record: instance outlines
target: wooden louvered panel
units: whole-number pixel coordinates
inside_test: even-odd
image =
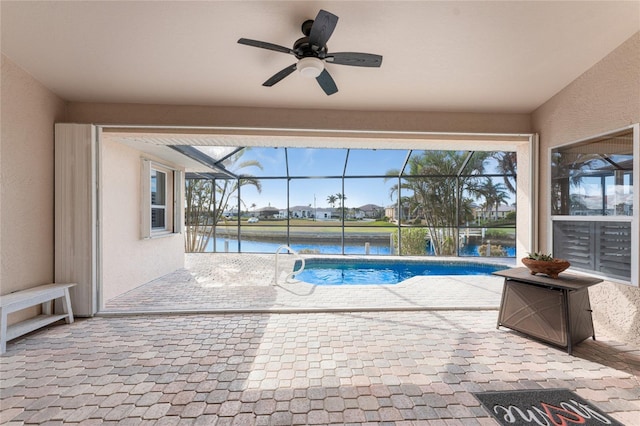
[[[596,270],[615,277],[624,278],[630,278],[631,254],[631,224],[622,222],[600,222],[598,227],[597,234],[599,237],[597,243]]]
[[[569,260],[574,268],[584,270],[601,272],[616,278],[629,279],[631,275],[631,222],[572,221],[554,221],[553,229],[554,233],[554,240],[553,253],[555,257],[562,258]]]
[[[585,269],[593,269],[593,258],[592,253],[593,249],[592,232],[592,227],[590,223],[578,222],[554,222],[554,248],[553,253],[555,257],[561,258],[569,260],[574,267]]]

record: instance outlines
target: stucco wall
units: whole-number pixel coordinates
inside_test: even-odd
[[[53,281],[54,195],[53,177],[54,173],[54,135],[53,130],[55,122],[65,118],[65,102],[59,98],[13,63],[10,59],[2,54],[1,63],[1,122],[0,157],[0,295]]]
[[[640,32],[636,34],[534,112],[532,116],[533,131],[540,134],[540,163],[541,167],[540,198],[540,248],[548,252],[551,245],[549,185],[550,148],[620,128],[640,121]],[[640,288],[607,282],[590,289],[597,333],[599,329],[625,340],[640,344]]]
[[[184,235],[177,234],[151,239],[141,239],[141,203],[142,153],[119,143],[103,139],[101,148],[102,160],[102,196],[101,200],[102,212],[102,260],[102,300],[106,301],[133,288],[176,270],[184,266]]]
[[[69,121],[85,123],[108,124],[209,126],[228,126],[346,130],[420,131],[439,132],[514,133],[530,133],[530,114],[491,114],[469,113],[417,112],[372,112],[255,108],[156,105],[72,103],[67,108]]]

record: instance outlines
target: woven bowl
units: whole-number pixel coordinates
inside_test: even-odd
[[[552,278],[556,279],[560,273],[569,268],[570,264],[567,260],[561,259],[553,259],[549,261],[536,260],[528,258],[522,258],[521,260],[524,265],[529,269],[532,275],[540,274],[544,274]]]

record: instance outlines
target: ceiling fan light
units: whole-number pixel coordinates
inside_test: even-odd
[[[324,65],[323,61],[318,58],[312,57],[306,57],[299,60],[297,64],[297,69],[303,76],[308,77],[316,78],[321,74],[324,69]]]

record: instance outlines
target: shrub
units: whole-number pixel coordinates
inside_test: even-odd
[[[488,229],[485,233],[485,238],[492,239],[508,238],[511,234],[509,231],[497,229]]]
[[[298,251],[299,254],[319,254],[320,252],[320,250],[316,249],[312,249],[306,248]]]
[[[490,247],[490,256],[493,257],[505,257],[507,254],[505,249],[500,245],[493,245],[493,243]],[[478,249],[478,254],[481,256],[486,256],[487,248],[487,244],[482,244]]]
[[[401,232],[402,248],[399,254],[402,255],[422,255],[426,254],[426,241],[427,231],[423,228],[404,228],[400,230]],[[398,234],[397,232],[393,234],[394,246],[397,252],[398,246]]]

